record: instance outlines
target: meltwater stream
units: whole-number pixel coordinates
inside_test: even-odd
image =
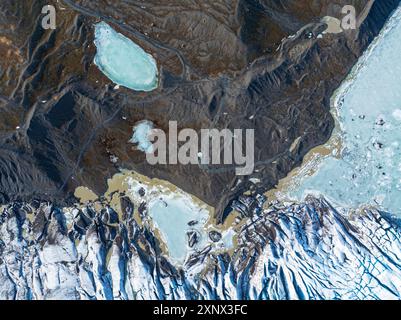
[[[355,208],[365,205],[372,205],[396,214],[401,214],[401,7],[399,7],[375,42],[362,58],[340,90],[335,104],[342,137],[342,151],[340,157],[329,156],[321,162],[320,166],[314,175],[302,178],[300,186],[291,194],[300,201],[308,194],[321,194],[336,204],[349,208]]]

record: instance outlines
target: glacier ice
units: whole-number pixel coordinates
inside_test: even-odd
[[[238,244],[233,253],[220,252],[209,247],[194,253],[187,258],[183,266],[177,268],[161,251],[157,239],[150,229],[138,225],[131,214],[119,218],[109,206],[96,211],[93,206],[61,210],[44,203],[35,209],[25,204],[12,204],[3,209],[0,222],[0,299],[221,299],[401,299],[401,224],[397,218],[373,209],[356,214],[340,213],[324,199],[308,198],[305,203],[284,207],[272,207],[243,226],[238,235]]]
[[[157,88],[158,84],[158,71],[157,64],[154,58],[131,40],[120,33],[116,32],[111,26],[104,22],[100,22],[95,25],[95,43],[97,50],[94,62],[105,75],[116,84],[138,91],[151,91]]]
[[[306,177],[300,183],[300,188],[292,192],[294,197],[300,200],[309,193],[322,194],[327,198],[340,205],[355,208],[365,205],[373,205],[390,212],[401,214],[401,118],[400,114],[401,104],[401,61],[399,53],[401,49],[401,7],[399,7],[380,34],[362,58],[336,96],[336,106],[343,138],[343,150],[340,158],[329,156],[321,163],[318,171],[310,177]]]

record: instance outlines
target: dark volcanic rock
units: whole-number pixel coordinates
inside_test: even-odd
[[[221,233],[220,233],[216,231],[210,231],[209,233],[209,237],[213,242],[217,242],[221,240],[222,236]]]
[[[190,220],[192,221],[188,222],[188,226],[194,226],[198,224],[199,222],[195,220]]]
[[[140,188],[138,192],[138,194],[142,197],[144,197],[146,193],[145,189],[144,188]]]
[[[130,197],[125,196],[120,198],[121,208],[121,210],[123,214],[124,219],[128,219],[132,218],[134,211],[134,205],[129,198]]]
[[[188,231],[187,234],[188,245],[191,249],[192,248],[198,243],[200,239],[200,235],[197,231],[191,230],[192,231]]]
[[[334,123],[329,111],[330,97],[379,30],[400,0],[363,1],[339,0],[321,0],[283,1],[269,0],[203,1],[201,5],[190,2],[169,1],[168,5],[153,0],[145,2],[70,0],[63,1],[64,11],[56,1],[6,1],[0,3],[0,52],[5,59],[0,60],[0,110],[2,117],[0,124],[0,201],[43,199],[65,204],[73,201],[73,190],[83,184],[101,195],[106,189],[106,180],[120,168],[132,169],[149,176],[168,180],[215,207],[220,221],[226,204],[251,187],[250,178],[261,179],[255,188],[261,192],[272,187],[298,164],[311,148],[325,142],[331,134]],[[204,167],[175,165],[163,166],[148,166],[144,156],[129,143],[133,124],[144,119],[167,131],[168,120],[177,120],[180,128],[256,129],[256,171],[249,177],[236,177],[233,167],[221,166]],[[161,77],[159,89],[149,93],[138,93],[127,89],[113,90],[114,85],[94,67],[93,23],[104,20],[152,53],[159,63]],[[337,35],[329,35],[317,40],[314,36],[323,26],[319,21],[325,15],[340,17],[341,6],[354,3],[358,11],[360,28]],[[52,3],[57,9],[57,30],[41,29],[41,8]],[[119,161],[110,163],[111,154]]]

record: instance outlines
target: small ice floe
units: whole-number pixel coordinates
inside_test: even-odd
[[[309,32],[306,34],[306,38],[308,39],[312,39],[314,36],[313,32]]]
[[[130,142],[137,145],[138,150],[142,151],[146,153],[152,153],[153,149],[153,146],[150,140],[150,134],[154,127],[153,123],[150,121],[147,120],[139,122],[137,125],[134,126],[133,131],[133,135],[131,139],[128,141]]]
[[[118,162],[119,158],[118,157],[114,155],[110,155],[110,157],[109,158],[111,163],[116,164]]]
[[[262,181],[258,178],[251,178],[248,180],[254,184],[257,184],[261,182]]]

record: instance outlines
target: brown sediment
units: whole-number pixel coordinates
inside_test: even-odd
[[[86,187],[81,186],[77,188],[76,189],[74,193],[75,197],[79,199],[81,203],[86,203],[90,201],[96,201],[99,197],[93,191]]]
[[[314,174],[318,168],[319,165],[326,157],[335,155],[332,153],[335,152],[335,154],[339,154],[341,147],[341,141],[337,137],[325,145],[316,147],[313,149],[305,156],[301,166],[295,169],[288,174],[288,176],[280,180],[278,185],[274,188],[265,193],[269,201],[265,205],[269,205],[270,202],[278,200],[289,200],[287,192],[293,189],[297,185],[299,185],[301,180],[306,177]]]
[[[110,246],[108,249],[105,260],[105,265],[107,266],[109,262],[112,255],[113,250],[113,246]]]
[[[327,16],[325,16],[321,21],[327,24],[327,28],[323,33],[337,34],[343,32],[343,30],[341,26],[341,21],[338,19],[333,17]]]
[[[0,126],[1,144],[0,163],[19,163],[18,168],[4,165],[0,191],[1,203],[39,198],[67,207],[76,200],[72,196],[77,186],[86,186],[100,196],[108,189],[106,181],[122,168],[170,181],[186,192],[192,194],[214,208],[217,223],[224,223],[224,210],[231,201],[255,185],[262,192],[270,189],[297,166],[310,149],[327,141],[335,125],[329,112],[329,98],[380,29],[399,1],[343,0],[330,1],[299,0],[285,6],[273,0],[265,1],[263,11],[250,1],[203,1],[202,5],[173,0],[167,5],[149,0],[144,8],[121,1],[64,0],[64,13],[57,16],[57,30],[43,30],[40,25],[41,1],[5,2],[4,12],[16,12],[12,15],[0,14],[0,36],[9,39],[25,60],[23,65],[0,61],[0,67],[5,70],[0,79],[0,110],[7,115]],[[145,119],[154,122],[158,128],[166,129],[170,120],[177,120],[179,128],[255,129],[255,150],[257,170],[251,177],[238,180],[232,167],[217,166],[207,170],[198,166],[175,165],[153,166],[147,163],[144,155],[133,149],[129,141],[134,123]],[[154,54],[160,66],[161,81],[159,89],[147,94],[134,92],[127,89],[113,90],[113,85],[94,65],[93,24],[100,20],[110,23],[114,28]],[[318,38],[324,28],[323,16],[341,17],[341,5],[356,5],[360,29]],[[68,93],[71,102],[64,104],[59,101]],[[110,162],[111,154],[118,158],[117,162]],[[111,202],[118,207],[116,196]],[[301,136],[301,143],[294,143]],[[14,133],[19,125],[22,129]]]
[[[153,222],[151,218],[145,217],[145,219],[141,218],[137,209],[141,203],[135,200],[130,193],[128,179],[133,179],[141,183],[146,187],[156,187],[161,194],[175,194],[188,196],[197,207],[204,209],[209,212],[209,219],[213,219],[213,208],[209,207],[199,199],[192,195],[187,194],[169,182],[154,178],[153,179],[139,174],[135,172],[126,170],[123,170],[119,173],[115,174],[112,178],[107,180],[108,188],[104,196],[109,205],[116,211],[120,219],[122,219],[122,213],[120,200],[121,196],[128,196],[134,204],[134,218],[139,226],[146,226],[150,227],[159,243],[161,251],[168,256],[168,250],[165,239]],[[93,191],[86,187],[80,186],[75,191],[75,196],[80,199],[80,202],[84,204],[90,202],[94,205],[101,204],[97,202],[99,198]]]
[[[300,167],[296,168],[290,172],[288,176],[280,181],[277,187],[264,194],[272,201],[279,200],[292,200],[288,198],[288,192],[300,184],[303,179],[312,175],[318,170],[318,166],[325,158],[330,157],[339,158],[344,147],[343,144],[343,140],[342,131],[339,119],[339,107],[338,102],[346,92],[349,85],[354,80],[358,73],[354,70],[359,68],[359,64],[356,64],[339,88],[336,90],[331,98],[331,113],[336,124],[331,137],[326,144],[313,148],[306,154]],[[325,33],[338,33],[341,28],[341,21],[332,17],[324,17],[322,20],[328,24],[328,28]],[[358,20],[358,24],[360,24],[362,20],[366,18],[368,9],[367,7]],[[360,213],[361,209],[356,209],[355,212]],[[338,24],[338,29],[336,29]]]
[[[18,170],[6,166],[0,188],[1,203],[38,198],[67,206],[74,203],[73,193],[78,186],[86,186],[100,196],[107,191],[106,178],[111,177],[123,168],[168,181],[213,207],[217,223],[223,223],[225,207],[236,197],[255,185],[262,192],[271,188],[296,167],[311,147],[327,142],[333,127],[328,98],[347,74],[399,1],[346,0],[330,1],[299,0],[284,6],[272,0],[263,2],[263,11],[255,1],[203,1],[201,5],[180,1],[170,1],[168,6],[149,0],[144,8],[121,1],[64,0],[57,18],[57,30],[42,30],[39,18],[42,7],[39,2],[16,1],[6,2],[0,17],[1,48],[18,50],[25,61],[22,65],[7,61],[0,61],[1,69],[6,70],[0,77],[0,112],[8,122],[0,125],[3,147],[0,157],[3,163],[19,163]],[[134,123],[145,119],[154,122],[158,128],[168,128],[168,120],[177,120],[179,128],[255,129],[255,161],[259,166],[251,177],[238,180],[232,167],[220,166],[207,170],[198,166],[151,166],[145,160],[145,156],[128,144]],[[94,65],[93,25],[98,21],[105,21],[153,54],[161,68],[160,87],[152,93],[144,94],[125,89],[113,90],[113,85]],[[359,15],[360,29],[317,39],[324,28],[321,18],[325,16],[341,18],[341,5],[355,5]],[[118,201],[115,195],[111,201],[118,209]],[[118,158],[118,162],[110,162],[111,154]],[[70,103],[60,101],[68,94]],[[61,5],[54,0],[50,0],[48,4]],[[294,140],[302,136],[298,147]]]
[[[340,157],[343,147],[340,123],[339,122],[337,99],[342,94],[341,87],[334,93],[331,99],[331,113],[335,122],[335,127],[332,135],[328,142],[323,145],[318,146],[310,150],[304,157],[301,165],[290,172],[285,178],[281,179],[276,187],[265,193],[268,199],[264,206],[267,207],[273,202],[278,201],[292,201],[288,194],[292,190],[301,184],[303,179],[312,175],[317,171],[319,166],[326,157]]]
[[[32,211],[28,213],[27,212],[26,216],[28,220],[32,223],[34,222],[35,218],[35,216],[34,211]]]
[[[192,203],[197,207],[201,209],[205,209],[208,213],[208,219],[204,226],[205,234],[212,230],[223,233],[231,229],[237,232],[246,221],[244,218],[239,224],[234,221],[241,215],[238,213],[233,213],[225,220],[224,224],[218,224],[214,215],[214,209],[203,202],[198,198],[192,195],[188,194],[169,182],[160,179],[147,177],[132,171],[124,170],[107,180],[108,188],[104,196],[108,205],[116,211],[120,219],[122,219],[122,212],[120,198],[128,196],[134,204],[134,218],[140,227],[150,227],[159,243],[160,248],[163,253],[168,255],[168,248],[166,242],[162,234],[150,217],[141,218],[137,209],[140,204],[139,199],[135,199],[130,193],[129,179],[133,179],[147,187],[156,187],[158,193],[166,195],[176,194],[185,196],[190,198]],[[79,199],[82,205],[89,203],[100,208],[102,205],[99,201],[99,196],[87,187],[79,186],[75,191],[75,196]],[[226,252],[231,253],[236,248],[237,240],[235,235],[232,240],[233,244],[232,248],[217,248],[217,252]]]
[[[104,196],[109,204],[117,213],[121,221],[123,213],[122,213],[120,201],[121,195],[127,196],[131,198],[129,192],[129,186],[126,180],[130,177],[135,178],[136,174],[135,173],[123,172],[115,175],[110,179],[108,179],[108,189]],[[90,203],[96,206],[96,205],[103,206],[99,201],[99,197],[91,190],[89,188],[80,186],[75,191],[75,196],[79,199],[82,204],[86,204]],[[134,218],[140,227],[150,224],[155,236],[159,242],[160,248],[164,254],[168,254],[168,250],[164,240],[156,227],[148,221],[143,221],[140,216],[137,209],[139,204],[134,202]],[[107,252],[107,261],[110,259],[111,251]],[[142,177],[141,181],[146,180],[151,180],[144,177]]]

